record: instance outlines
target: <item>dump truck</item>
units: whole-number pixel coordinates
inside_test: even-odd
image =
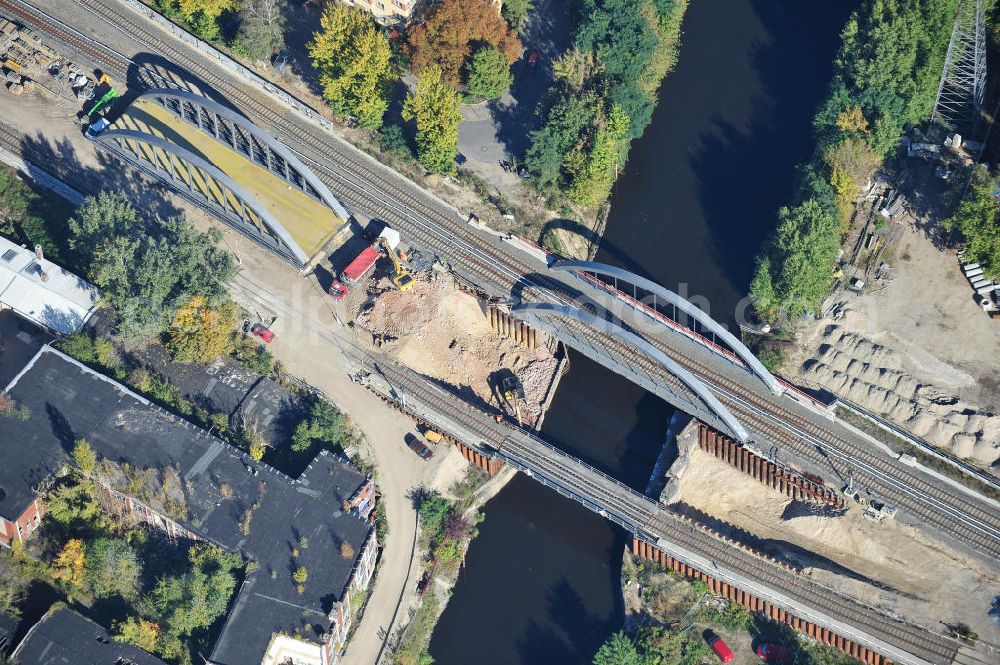
[[[341,273],[339,277],[333,280],[328,290],[329,295],[340,301],[346,294],[349,286],[360,281],[372,270],[380,257],[387,254],[393,262],[392,282],[403,292],[413,284],[413,278],[401,263],[396,250],[400,240],[399,232],[385,226],[372,243],[364,248],[357,256]]]

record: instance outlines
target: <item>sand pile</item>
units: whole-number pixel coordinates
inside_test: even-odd
[[[961,458],[972,458],[984,464],[991,464],[1000,457],[1000,417],[980,411],[977,406],[928,384],[919,381],[903,369],[903,359],[899,353],[860,335],[846,331],[838,325],[829,325],[822,333],[816,355],[804,361],[800,370],[802,376],[902,426],[933,444],[949,450]]]
[[[418,281],[405,293],[392,288],[379,292],[370,308],[356,315],[359,325],[375,334],[386,335],[396,339],[382,348],[400,361],[421,373],[434,377],[472,393],[487,404],[497,405],[491,386],[491,376],[503,368],[510,369],[521,381],[525,390],[524,419],[531,424],[537,418],[558,362],[546,349],[529,350],[493,332],[478,299],[457,289],[448,277],[438,277],[434,282]]]
[[[940,620],[966,622],[986,640],[1000,643],[1000,628],[987,616],[993,598],[1000,586],[1000,571],[930,538],[926,533],[893,519],[878,524],[862,516],[860,507],[850,505],[846,514],[838,517],[817,516],[777,491],[771,490],[696,446],[690,453],[690,462],[677,478],[675,502],[685,504],[723,520],[787,550],[789,556],[805,567],[805,573],[826,585],[902,615],[922,625],[937,626]]]

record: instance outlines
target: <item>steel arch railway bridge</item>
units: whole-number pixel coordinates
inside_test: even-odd
[[[161,181],[186,198],[247,237],[303,270],[319,259],[325,246],[351,215],[330,190],[292,151],[250,120],[222,104],[187,90],[160,88],[141,92],[109,125],[94,124],[86,136],[124,162]]]

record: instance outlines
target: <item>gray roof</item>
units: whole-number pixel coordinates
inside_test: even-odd
[[[274,602],[325,614],[342,597],[356,560],[340,556],[340,543],[346,541],[360,555],[372,527],[354,514],[342,513],[341,506],[368,480],[363,474],[328,452],[321,453],[298,479],[293,479],[265,465],[253,462],[241,451],[226,444],[49,347],[43,348],[10,389],[15,400],[32,411],[29,419],[0,418],[0,442],[18,442],[4,449],[0,480],[8,495],[0,502],[0,515],[19,514],[31,497],[33,485],[69,460],[68,452],[77,438],[86,438],[100,458],[140,469],[157,469],[138,498],[157,508],[162,469],[172,469],[180,481],[171,483],[174,501],[186,507],[186,517],[174,510],[177,522],[197,535],[248,555],[260,563],[253,587],[270,600],[240,597],[243,604],[254,603],[248,613],[253,619],[232,638],[224,632],[219,645],[233,644],[244,651],[259,638],[264,641],[256,661],[237,659],[232,663],[258,662],[274,630],[292,632],[301,625],[268,609]],[[293,549],[300,549],[296,565],[305,566],[310,577],[301,596],[291,578]],[[243,534],[239,525],[247,510],[255,504],[248,535]],[[269,625],[262,619],[271,616],[279,623]],[[302,536],[309,540],[306,549],[299,546]],[[309,623],[326,626],[319,617]]]
[[[64,608],[41,619],[29,632],[16,651],[18,665],[119,665],[126,663],[137,665],[165,665],[164,661],[132,645],[115,642],[107,630],[72,610]]]

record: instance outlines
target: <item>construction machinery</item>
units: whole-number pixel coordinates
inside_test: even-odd
[[[501,380],[501,394],[508,407],[514,412],[519,426],[523,426],[522,418],[521,405],[525,399],[525,394],[523,384],[512,371],[505,372]]]
[[[396,287],[402,292],[406,291],[414,285],[415,281],[413,277],[403,264],[396,250],[399,242],[399,235],[397,231],[387,227],[380,234],[378,239],[385,253],[393,264],[393,271],[391,280]]]
[[[115,88],[111,86],[109,77],[104,73],[100,78],[94,93],[94,97],[98,97],[96,101],[86,112],[86,116],[92,120],[95,114],[99,113],[102,117],[110,106],[114,99],[118,97],[119,93]]]

